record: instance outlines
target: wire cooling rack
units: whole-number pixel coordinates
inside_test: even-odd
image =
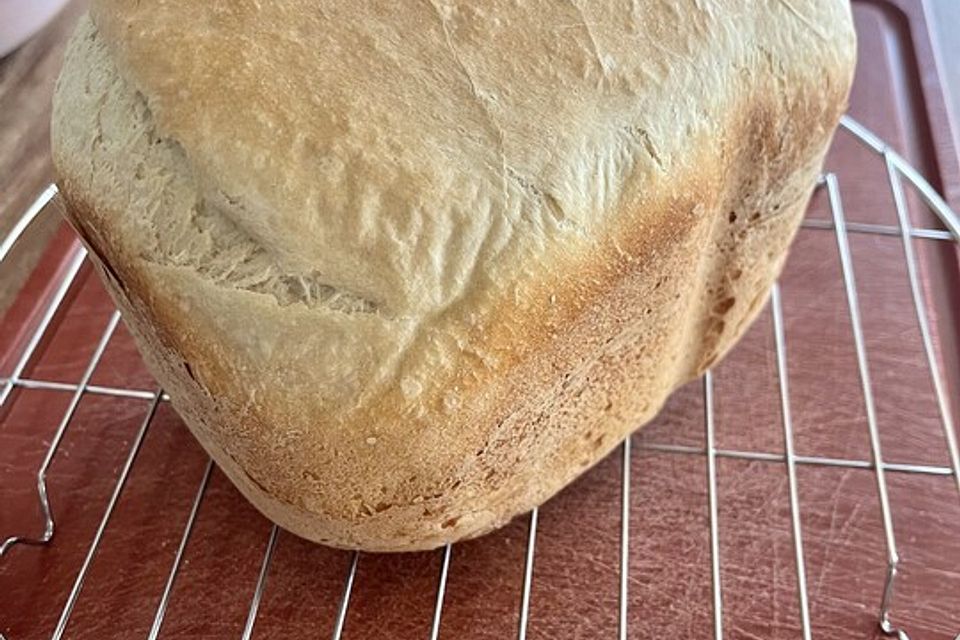
[[[713,373],[707,372],[702,380],[705,447],[624,441],[621,452],[617,635],[622,640],[629,636],[631,512],[631,460],[633,448],[704,457],[707,471],[707,517],[712,604],[713,637],[724,638],[724,584],[722,579],[720,542],[724,534],[719,523],[718,458],[782,464],[786,471],[800,629],[805,640],[813,636],[797,468],[807,466],[868,470],[873,474],[882,522],[883,541],[886,552],[886,570],[883,590],[877,594],[877,623],[884,634],[906,640],[908,632],[893,623],[900,555],[887,479],[889,473],[952,478],[960,500],[960,461],[947,381],[937,355],[936,333],[928,316],[930,292],[924,289],[914,241],[920,239],[951,243],[960,239],[960,220],[918,172],[874,134],[847,116],[841,123],[843,130],[875,153],[882,162],[896,212],[896,226],[846,221],[837,174],[823,174],[818,187],[826,191],[831,218],[807,218],[805,228],[833,231],[839,258],[869,436],[870,459],[799,455],[795,450],[782,295],[779,285],[774,286],[771,299],[779,407],[785,452],[781,453],[719,448],[716,443]],[[848,239],[852,233],[900,238],[913,306],[939,415],[949,466],[886,462],[882,448],[853,258]],[[47,305],[9,372],[0,381],[0,408],[20,390],[44,390],[71,393],[69,404],[52,437],[35,478],[42,518],[38,523],[23,522],[23,529],[3,539],[0,556],[5,556],[16,545],[55,545],[56,520],[47,488],[48,471],[85,395],[149,400],[149,407],[130,445],[112,491],[51,635],[54,640],[64,637],[73,612],[159,405],[167,400],[163,392],[92,384],[93,375],[121,321],[119,311],[113,311],[81,377],[74,383],[36,379],[25,375],[62,307],[87,257],[81,249],[69,262]],[[156,605],[148,638],[158,638],[167,617],[172,590],[184,565],[184,556],[215,466],[208,461],[196,491]],[[529,514],[516,632],[520,640],[527,638],[536,572],[539,509]],[[244,640],[252,638],[269,576],[279,531],[274,524],[264,547],[241,635]],[[429,634],[431,640],[440,638],[448,576],[457,554],[455,545],[442,549]],[[332,628],[334,640],[343,636],[362,554],[352,553]],[[53,184],[42,193],[0,245],[1,262],[32,221],[58,197]],[[943,224],[944,229],[914,226],[909,217],[904,179]]]

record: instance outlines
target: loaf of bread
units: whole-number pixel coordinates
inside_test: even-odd
[[[831,137],[846,104],[855,58],[854,32],[847,0],[712,0],[629,2],[625,0],[449,0],[342,2],[331,0],[168,0],[164,2],[95,1],[71,43],[55,97],[53,148],[70,221],[79,232],[148,364],[197,439],[247,498],[270,519],[298,535],[333,546],[369,550],[422,550],[489,531],[548,499],[654,416],[672,390],[718,362],[762,307],[807,205]]]

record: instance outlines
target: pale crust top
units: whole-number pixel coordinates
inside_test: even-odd
[[[518,282],[516,261],[506,259],[520,252],[531,272],[554,251],[589,249],[599,226],[622,224],[624,189],[650,189],[703,134],[717,131],[741,92],[750,88],[730,70],[791,76],[821,73],[825,82],[852,52],[835,49],[836,31],[849,32],[845,3],[828,0],[801,2],[623,2],[321,2],[306,0],[224,2],[95,0],[92,15],[124,78],[144,96],[158,133],[181,148],[200,197],[264,251],[284,275],[307,280],[304,290],[328,287],[321,295],[341,295],[388,318],[425,320],[471,296],[477,288]]]

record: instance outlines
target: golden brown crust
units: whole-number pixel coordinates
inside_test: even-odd
[[[245,207],[261,199],[279,207],[288,196],[254,184],[240,200],[221,202],[211,189],[252,178],[246,158],[225,157],[226,130],[189,125],[176,112],[197,102],[177,103],[163,79],[181,74],[190,88],[196,69],[179,60],[169,71],[143,61],[150,37],[130,43],[120,26],[157,27],[180,9],[125,9],[105,21],[107,43],[90,22],[80,26],[56,99],[54,147],[70,218],[90,248],[148,363],[201,443],[249,499],[272,520],[305,537],[337,546],[375,550],[420,549],[483,533],[548,498],[656,413],[668,393],[722,356],[760,308],[803,212],[829,138],[843,109],[852,71],[852,31],[842,2],[808,3],[824,20],[798,27],[783,10],[765,9],[742,29],[747,43],[726,51],[722,32],[744,13],[734,4],[692,21],[677,38],[691,58],[679,66],[714,64],[722,94],[703,104],[646,99],[651,129],[632,130],[636,157],[598,176],[615,195],[602,211],[578,210],[550,177],[564,173],[563,162],[534,172],[532,211],[498,191],[486,195],[487,243],[468,256],[448,238],[436,274],[421,275],[424,265],[381,238],[332,247],[329,237],[289,240],[309,224],[284,211],[265,218],[277,228],[256,229]],[[552,98],[568,116],[591,100],[598,107],[587,133],[603,144],[599,126],[621,127],[632,118],[609,87],[598,86],[591,97],[558,91]],[[284,287],[305,263],[328,266],[316,251],[353,252],[352,263],[333,274],[338,281],[290,300]],[[498,241],[496,205],[523,213],[504,240]],[[507,139],[517,136],[529,115],[518,108],[498,122]],[[599,37],[628,73],[637,62],[615,46],[612,27]],[[467,236],[477,231],[440,205],[432,215]],[[560,208],[569,224],[538,228],[553,205]],[[482,53],[472,48],[467,64],[485,82]],[[277,153],[253,132],[244,142],[258,152]],[[508,158],[528,170],[537,163],[515,149]],[[603,203],[595,183],[580,203]],[[421,173],[443,171],[442,164],[424,158]],[[410,191],[405,206],[423,206],[422,194]],[[294,182],[311,174],[300,170],[279,174]],[[440,173],[416,183],[430,193]],[[751,42],[755,37],[758,57],[741,59]],[[361,273],[371,246],[378,247],[368,272]],[[472,160],[482,168],[489,144]],[[375,186],[383,176],[373,172],[362,177]],[[383,197],[397,199],[399,193],[384,186]],[[101,1],[99,16],[118,3]],[[229,251],[251,246],[239,259]],[[214,80],[199,90],[224,88]],[[420,235],[443,231],[421,226]],[[547,125],[564,122],[546,114]]]

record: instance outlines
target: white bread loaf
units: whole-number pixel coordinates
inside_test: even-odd
[[[55,99],[53,144],[69,218],[88,246],[150,367],[199,441],[250,501],[271,519],[298,535],[334,546],[372,550],[425,549],[488,531],[549,498],[654,415],[672,389],[698,375],[725,353],[761,308],[805,209],[851,83],[856,43],[846,0],[549,1],[545,0],[346,2],[326,0],[94,1],[69,49]]]

